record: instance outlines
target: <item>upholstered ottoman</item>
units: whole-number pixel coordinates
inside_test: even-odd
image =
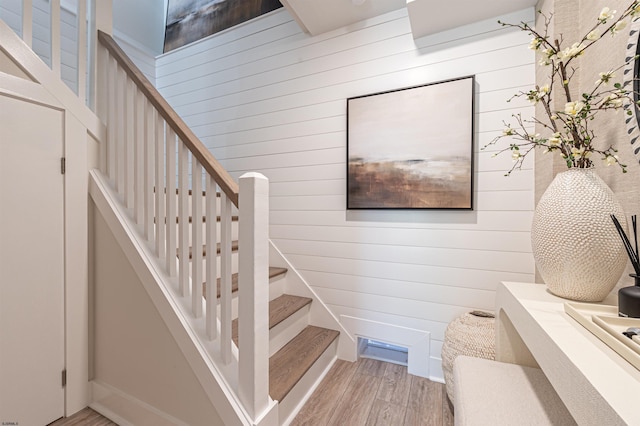
[[[551,425],[570,426],[576,423],[546,377],[540,369],[459,355],[454,362],[454,396],[456,402],[454,416],[456,426],[491,426],[530,425],[534,426]]]
[[[445,331],[442,352],[442,365],[445,382],[445,388],[449,399],[455,406],[453,376],[453,366],[455,358],[460,355],[470,356],[494,360],[495,358],[495,318],[493,314],[481,311],[472,311],[464,314],[450,322]]]

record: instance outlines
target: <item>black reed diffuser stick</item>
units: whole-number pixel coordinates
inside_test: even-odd
[[[637,228],[637,224],[636,215],[632,215],[632,224],[634,235],[635,249],[636,257],[639,257],[638,247]]]
[[[636,275],[640,275],[640,262],[638,256],[637,234],[636,215],[632,215],[632,221],[634,234],[635,250],[624,230],[615,215],[611,214],[611,217],[618,232],[622,240],[630,260],[635,271]]]

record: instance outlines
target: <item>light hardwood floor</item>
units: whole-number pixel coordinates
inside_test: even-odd
[[[294,420],[292,426],[310,425],[371,426],[391,425],[396,426],[410,425],[433,426],[453,426],[453,414],[447,399],[444,385],[419,377],[408,374],[406,367],[369,359],[361,359],[354,363],[338,360]]]
[[[90,408],[86,408],[72,416],[60,419],[50,424],[49,426],[117,426],[117,424],[104,417]]]
[[[406,367],[364,358],[354,363],[338,360],[291,424],[293,426],[323,426],[327,425],[352,426],[411,426],[453,426],[453,415],[446,397],[444,385],[420,377],[409,375]],[[73,416],[53,422],[50,426],[118,426],[88,407]]]

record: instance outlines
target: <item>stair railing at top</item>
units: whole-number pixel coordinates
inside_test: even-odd
[[[46,57],[54,74],[61,78],[63,74],[62,69],[66,66],[75,73],[66,77],[78,85],[72,88],[81,100],[91,109],[95,111],[95,54],[97,46],[96,33],[95,28],[109,28],[111,20],[111,1],[101,0],[75,0],[66,5],[70,7],[65,11],[75,16],[75,23],[71,24],[74,30],[74,34],[68,38],[67,43],[73,43],[72,47],[68,46],[74,54],[63,56],[62,45],[62,25],[63,27],[61,0],[47,0],[48,6],[48,23],[40,17],[38,23],[34,22],[34,8],[41,17],[42,7],[45,2],[39,2],[36,8],[33,0],[23,0],[19,3],[8,2],[5,6],[10,13],[14,13],[20,16],[20,27],[15,29],[27,45],[33,49],[34,33],[34,27],[45,25],[45,30],[49,32],[41,39],[38,52]]]
[[[177,298],[190,306],[184,314],[201,323],[194,331],[210,358],[224,375],[228,385],[243,408],[250,424],[257,424],[273,406],[268,390],[268,181],[262,175],[250,173],[241,177],[239,186],[128,57],[109,34],[98,31],[98,103],[107,124],[107,141],[100,146],[101,171],[111,179],[125,206],[131,209],[133,218],[165,269]],[[238,318],[239,342],[237,351],[232,339],[232,221],[238,219],[232,213],[232,204],[238,207],[239,226],[238,259]],[[220,272],[217,271],[216,252],[220,252]]]

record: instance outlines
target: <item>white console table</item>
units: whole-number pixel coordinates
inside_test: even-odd
[[[506,282],[499,285],[496,295],[496,307],[497,361],[540,367],[579,425],[640,425],[640,372],[634,367],[564,312],[564,304],[567,300],[552,295],[544,285],[538,284]],[[616,305],[616,299],[610,296],[603,304]]]

